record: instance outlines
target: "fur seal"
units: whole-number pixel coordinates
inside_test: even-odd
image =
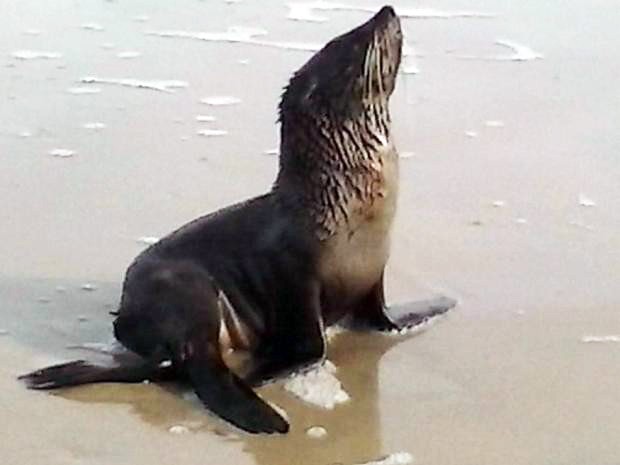
[[[21,377],[31,389],[49,389],[94,382],[139,382],[146,378],[157,380],[185,377],[208,409],[234,425],[252,433],[285,433],[290,425],[273,409],[250,388],[324,359],[326,345],[324,328],[345,318],[353,326],[384,331],[414,326],[455,306],[451,299],[405,304],[409,311],[395,320],[386,306],[383,291],[383,272],[388,258],[390,229],[395,212],[398,187],[398,155],[391,137],[389,105],[401,59],[402,35],[399,18],[390,6],[384,7],[366,23],[330,41],[293,75],[280,102],[281,143],[279,173],[270,192],[194,220],[145,250],[130,264],[125,277],[120,305],[114,324],[114,336],[127,348],[140,356],[139,361],[106,368],[79,361],[41,369]],[[254,365],[242,378],[227,367],[221,354],[229,348],[249,351]]]

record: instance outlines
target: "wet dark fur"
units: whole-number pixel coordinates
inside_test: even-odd
[[[347,316],[355,326],[386,330],[415,325],[454,306],[453,301],[418,306],[397,320],[387,314],[383,295],[382,272],[384,257],[372,257],[378,268],[361,273],[361,281],[339,274],[338,245],[362,235],[374,239],[373,218],[382,215],[381,199],[387,196],[380,173],[386,156],[394,163],[394,149],[385,150],[383,137],[389,138],[388,100],[394,87],[402,41],[398,19],[391,7],[384,7],[378,14],[358,28],[331,41],[294,75],[281,101],[282,143],[279,175],[272,192],[197,219],[169,235],[140,254],[127,271],[118,315],[114,323],[114,335],[124,346],[143,357],[138,363],[113,367],[94,366],[80,361],[36,371],[22,377],[31,389],[48,389],[99,381],[132,382],[182,377],[189,380],[206,407],[231,423],[249,432],[287,432],[288,423],[248,387],[322,360],[325,353],[324,326]],[[234,313],[242,324],[254,364],[244,381],[228,369],[222,358],[219,335],[222,323]],[[324,140],[313,153],[306,138],[314,131]],[[368,55],[375,52],[372,79],[368,74]],[[368,249],[343,253],[348,258]],[[385,229],[391,225],[391,211],[385,220]],[[224,304],[223,295],[231,304],[233,312]],[[356,132],[344,140],[343,131]],[[383,228],[376,239],[383,241]]]

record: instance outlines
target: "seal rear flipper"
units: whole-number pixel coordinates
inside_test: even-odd
[[[47,390],[100,382],[115,382],[138,383],[148,379],[161,379],[166,370],[147,362],[143,362],[132,365],[123,365],[110,367],[91,364],[83,360],[78,360],[72,362],[60,364],[37,370],[27,374],[19,376],[18,379],[26,383],[28,388],[38,390]]]
[[[205,406],[212,412],[237,427],[251,433],[286,433],[290,429],[287,421],[262,399],[245,383],[228,368],[221,359],[218,352],[201,351],[195,350],[193,354],[185,360],[185,370],[196,393]]]

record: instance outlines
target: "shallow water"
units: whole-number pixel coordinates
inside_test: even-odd
[[[388,273],[388,294],[395,301],[442,292],[459,299],[459,308],[420,336],[404,338],[357,334],[340,334],[330,347],[330,358],[339,368],[337,375],[352,400],[329,411],[313,408],[285,392],[280,382],[260,391],[290,414],[293,430],[286,438],[259,438],[233,434],[173,386],[90,386],[53,396],[25,391],[13,377],[48,362],[79,356],[69,345],[110,341],[110,323],[125,266],[147,243],[200,214],[267,190],[276,174],[277,157],[263,155],[277,148],[276,103],[289,75],[310,56],[303,48],[311,49],[364,20],[369,13],[327,6],[312,13],[328,21],[291,21],[286,2],[165,1],[1,2],[4,17],[0,35],[0,207],[4,219],[0,233],[0,373],[3,463],[188,463],[221,461],[270,465],[361,463],[398,451],[412,452],[418,464],[620,464],[620,345],[613,340],[620,332],[620,167],[617,122],[620,118],[618,29],[620,11],[612,0],[590,2],[430,1],[427,11],[489,13],[495,16],[402,19],[418,72],[401,75],[392,103],[395,138],[403,156],[400,204]],[[249,41],[210,41],[152,35],[150,31],[223,32],[234,26],[268,32]],[[544,58],[526,61],[488,59],[514,53],[497,42],[524,45]],[[89,77],[127,83],[188,83],[163,89],[85,81]],[[326,428],[327,437],[311,439],[305,431],[317,424]],[[406,12],[420,6],[404,1],[395,3]],[[168,432],[175,425],[189,429],[184,435]],[[203,100],[231,102],[235,105],[204,105]],[[71,156],[52,156],[57,148],[72,152]],[[136,51],[129,60],[118,55]]]

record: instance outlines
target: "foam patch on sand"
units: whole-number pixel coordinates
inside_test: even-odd
[[[199,101],[205,105],[216,106],[222,106],[235,105],[241,103],[241,99],[231,96],[211,96],[203,98]]]
[[[48,152],[51,156],[59,158],[66,158],[73,157],[76,153],[76,151],[70,149],[62,148],[56,148],[54,149],[53,149]]]
[[[328,20],[327,17],[317,14],[316,11],[355,11],[371,13],[373,14],[379,11],[380,7],[374,6],[367,6],[350,3],[341,3],[318,0],[311,2],[290,3],[287,18],[292,20],[314,22],[324,22]],[[396,7],[396,13],[403,18],[426,19],[444,19],[467,18],[491,18],[497,16],[493,13],[468,10],[441,10],[430,8]]]
[[[220,129],[201,129],[196,131],[196,134],[205,137],[216,137],[223,136],[228,134],[228,131]]]
[[[180,80],[147,80],[128,78],[105,78],[90,76],[79,79],[83,83],[90,84],[94,83],[115,85],[133,88],[147,89],[165,92],[174,92],[174,89],[188,87],[188,83]]]
[[[106,124],[105,123],[97,122],[88,122],[83,124],[82,123],[82,128],[92,130],[100,130],[106,128]]]
[[[173,30],[147,31],[145,34],[168,38],[181,38],[199,40],[211,42],[217,42],[240,43],[275,48],[304,51],[318,51],[323,46],[320,44],[289,41],[273,41],[260,38],[268,33],[267,31],[257,28],[231,27],[225,31],[209,32]]]
[[[458,55],[457,58],[465,59],[499,61],[510,61],[523,62],[543,59],[544,55],[528,46],[511,40],[500,39],[495,41],[495,45],[510,49],[513,53],[488,56],[468,55]]]
[[[11,53],[11,56],[16,59],[23,60],[48,59],[57,59],[62,57],[62,54],[57,52],[42,51],[28,50],[18,50]]]
[[[580,206],[585,207],[593,207],[597,206],[597,203],[589,197],[582,193],[580,193],[578,197],[578,202]]]
[[[414,460],[412,454],[405,452],[398,452],[389,455],[382,459],[376,461],[368,462],[358,465],[407,465],[413,463]]]
[[[100,87],[86,86],[75,86],[77,87],[72,87],[67,89],[67,92],[76,95],[80,95],[97,94],[102,92],[102,89]]]
[[[334,364],[327,359],[323,364],[317,366],[308,371],[291,375],[284,384],[285,391],[286,390],[302,400],[318,407],[331,410],[337,405],[350,401],[350,397],[347,392],[343,389],[341,382],[336,378],[335,373],[337,370]]]
[[[131,59],[140,57],[142,54],[141,52],[128,50],[126,51],[122,51],[120,52],[115,55],[119,58],[124,59]]]
[[[327,342],[331,342],[339,335],[345,332],[346,328],[337,324],[325,328],[325,337]],[[335,367],[330,361],[325,362],[330,364],[330,368],[333,367],[335,373],[336,370]]]
[[[247,44],[265,47],[299,51],[315,52],[319,50],[323,47],[324,43],[318,43],[291,41],[277,41],[265,39],[266,31],[259,28],[235,27],[229,27],[226,31],[196,31],[174,30],[147,31],[146,34],[167,38],[174,38],[191,39],[212,42],[222,42]],[[408,56],[413,55],[412,49],[406,42],[403,46],[403,56]],[[410,74],[414,74],[418,72],[416,65],[411,65],[407,68]]]
[[[84,23],[80,25],[81,28],[85,30],[96,31],[103,31],[104,27],[101,25],[97,23],[91,22],[87,22],[89,23]]]
[[[510,49],[514,52],[512,54],[504,58],[505,59],[513,61],[528,61],[540,59],[544,58],[543,54],[540,53],[527,46],[513,41],[501,39],[500,40],[496,40],[495,44]]]
[[[588,343],[620,343],[620,335],[585,335],[581,338],[581,342]]]

